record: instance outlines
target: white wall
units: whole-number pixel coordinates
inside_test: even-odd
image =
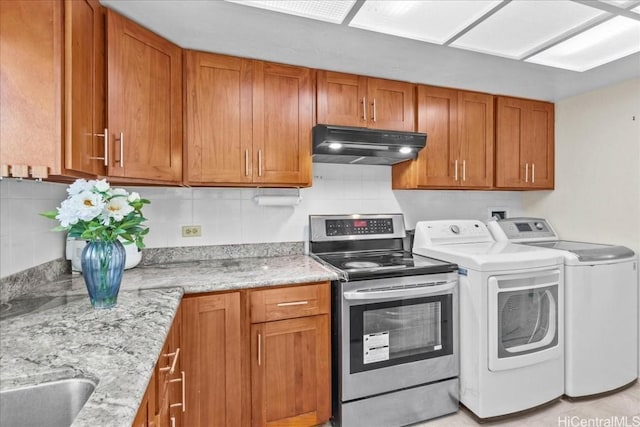
[[[301,190],[302,201],[298,206],[259,207],[253,199],[257,189],[129,187],[152,201],[143,210],[151,230],[145,242],[149,248],[272,242],[306,241],[308,232],[308,214],[388,213],[404,212],[407,228],[413,228],[417,220],[428,219],[461,218],[488,219],[490,206],[507,209],[511,215],[521,214],[521,192],[426,191],[391,191],[391,167],[385,166],[314,164],[314,176],[313,187]],[[64,237],[61,233],[48,232],[57,222],[38,217],[37,212],[56,208],[65,196],[66,185],[5,180],[0,185],[2,216],[0,242],[2,263],[0,278],[33,266],[63,256]],[[182,225],[202,225],[202,237],[185,238],[180,235]],[[283,191],[296,194],[296,190]]]
[[[634,79],[623,83],[556,102],[556,117],[555,138],[556,142],[555,191],[523,193],[523,209],[529,215],[547,217],[562,238],[625,245],[640,252],[640,79]]]

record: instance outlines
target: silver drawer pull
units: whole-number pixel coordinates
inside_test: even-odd
[[[308,304],[308,301],[294,301],[296,302],[292,302],[278,303],[277,305],[278,307],[289,306],[305,305]]]
[[[169,371],[170,374],[173,374],[175,370],[176,365],[179,355],[180,351],[179,347],[175,352],[162,355],[165,357],[173,357],[173,359],[170,367],[166,367],[160,368],[158,369],[162,372]]]

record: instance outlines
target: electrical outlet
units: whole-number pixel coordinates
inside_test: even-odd
[[[199,225],[190,225],[188,226],[182,226],[182,236],[185,237],[199,237],[202,235],[201,230],[201,226]]]

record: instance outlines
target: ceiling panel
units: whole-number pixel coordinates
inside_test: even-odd
[[[339,24],[343,22],[346,16],[355,3],[355,0],[342,0],[338,1],[328,0],[316,0],[312,1],[304,0],[289,0],[285,1],[279,0],[225,0],[225,1],[274,11]]]
[[[453,42],[450,46],[517,59],[521,58],[538,47],[585,23],[599,16],[607,15],[606,13],[594,8],[568,0],[558,0],[554,1],[512,1],[504,7]]]
[[[375,1],[366,1],[348,25],[353,27],[407,38],[441,44],[445,42],[501,3],[500,0],[443,1],[439,0],[408,1],[404,0],[377,0]]]
[[[640,51],[640,21],[620,16],[611,19],[527,59],[528,62],[582,72]]]

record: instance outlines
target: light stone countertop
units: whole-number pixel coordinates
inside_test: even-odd
[[[117,306],[108,310],[96,310],[91,307],[81,275],[66,275],[55,281],[41,285],[27,298],[19,298],[4,305],[0,325],[0,389],[4,390],[26,385],[68,378],[80,377],[95,380],[97,387],[73,423],[73,427],[116,426],[128,426],[132,423],[182,297],[184,293],[198,293],[330,280],[336,279],[337,275],[308,256],[302,255],[291,256],[178,262],[144,266],[125,271]]]

